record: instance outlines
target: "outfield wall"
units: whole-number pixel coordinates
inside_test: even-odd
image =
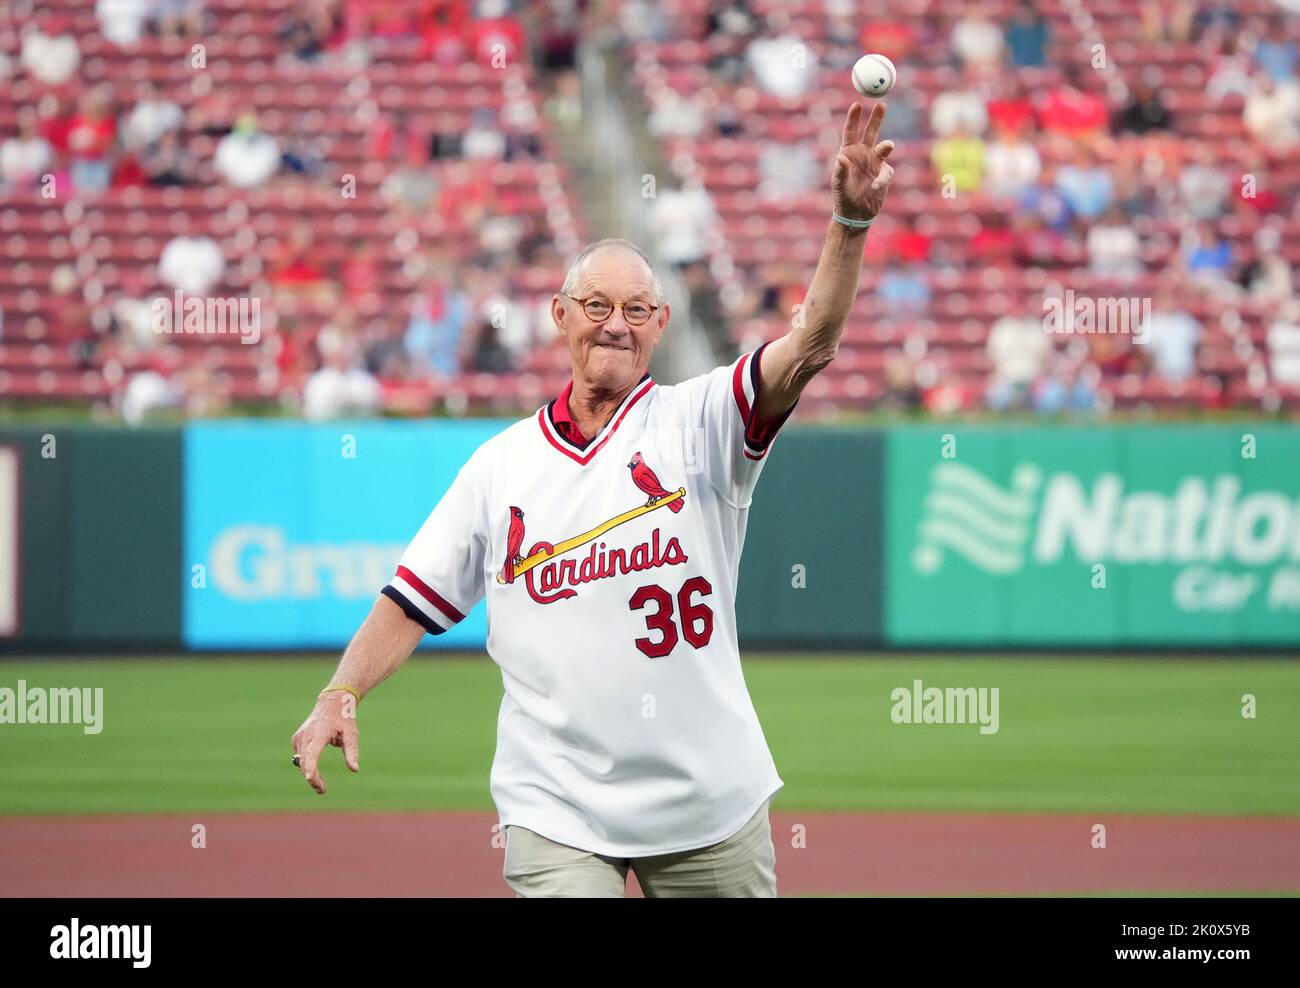
[[[1103,428],[935,426],[888,429],[790,427],[775,443],[752,506],[737,607],[746,647],[856,648],[1157,647],[1300,650],[1300,431],[1279,424]],[[140,432],[96,427],[0,430],[0,649],[53,651],[115,648],[340,649],[362,620],[405,545],[473,449],[508,423],[498,420],[330,423],[216,421]],[[425,640],[431,648],[478,648],[486,636],[482,604],[451,633]]]

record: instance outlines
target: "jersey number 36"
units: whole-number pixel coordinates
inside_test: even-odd
[[[692,647],[698,649],[707,645],[713,633],[713,611],[702,601],[692,602],[692,595],[697,593],[702,597],[712,594],[711,585],[703,576],[696,576],[685,581],[676,595],[677,610],[680,614],[681,634],[674,619],[674,597],[660,585],[649,585],[638,588],[629,601],[629,609],[635,611],[644,609],[653,602],[658,608],[645,617],[647,630],[660,632],[661,637],[657,642],[645,636],[635,640],[636,647],[650,658],[661,658],[671,653],[683,636]]]

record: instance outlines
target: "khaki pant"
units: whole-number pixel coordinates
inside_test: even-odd
[[[631,859],[602,856],[563,845],[518,826],[505,826],[506,842],[504,878],[519,897],[624,897],[628,870],[633,870],[646,897],[776,897],[775,853],[771,835],[767,801],[736,834],[708,847],[669,854]]]

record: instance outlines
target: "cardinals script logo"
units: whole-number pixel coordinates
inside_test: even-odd
[[[627,465],[632,483],[647,497],[644,502],[605,521],[591,529],[555,544],[545,541],[536,541],[525,556],[522,551],[526,528],[524,510],[511,505],[505,558],[496,579],[499,585],[510,585],[523,576],[530,596],[540,603],[551,603],[577,595],[574,585],[660,566],[685,563],[688,559],[675,535],[662,545],[659,527],[654,529],[650,540],[630,548],[607,548],[604,542],[596,543],[606,532],[662,507],[677,515],[685,508],[686,489],[667,490],[638,450]],[[561,557],[587,544],[593,545],[587,556],[581,559]],[[538,566],[543,567],[537,580]]]

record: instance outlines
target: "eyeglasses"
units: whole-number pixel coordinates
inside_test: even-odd
[[[586,299],[580,299],[567,293],[560,293],[579,302],[589,319],[597,323],[607,320],[612,314],[616,306],[622,308],[624,317],[629,325],[641,325],[647,322],[659,307],[639,300],[622,303],[613,303],[601,297],[593,297]]]

